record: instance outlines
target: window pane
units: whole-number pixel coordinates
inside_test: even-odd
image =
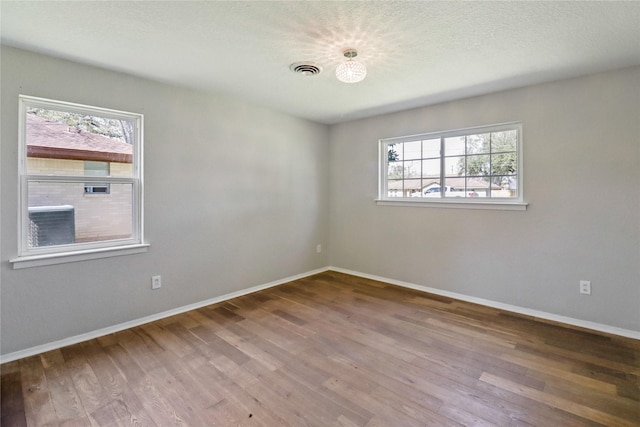
[[[404,178],[417,178],[421,176],[421,161],[417,160],[412,160],[414,161],[408,161],[404,162]]]
[[[486,177],[468,177],[465,182],[465,192],[467,197],[490,197],[490,190],[492,186],[490,178]]]
[[[465,154],[465,137],[463,136],[461,137],[455,137],[445,138],[444,143],[444,156],[453,156]]]
[[[85,161],[111,164],[116,176],[132,176],[132,161],[134,133],[134,123],[130,121],[38,108],[28,108],[26,115],[26,138],[27,158],[26,165],[28,174],[66,175],[83,175],[85,171]]]
[[[496,132],[491,133],[491,150],[493,153],[504,152],[513,152],[517,151],[517,130],[508,130],[510,131]]]
[[[422,183],[421,179],[409,179],[404,181],[404,197],[421,197],[421,189]]]
[[[388,179],[402,179],[403,177],[403,162],[389,162],[387,171],[387,175]]]
[[[86,176],[109,176],[109,162],[89,161],[84,161],[84,172]],[[85,194],[107,194],[111,191],[108,183],[100,182],[87,182],[84,186],[84,190]]]
[[[28,244],[30,248],[63,244],[100,241],[131,238],[133,231],[132,223],[133,215],[133,191],[131,183],[110,183],[110,193],[99,197],[84,197],[83,187],[86,183],[66,182],[48,182],[28,181],[28,209],[29,213]]]
[[[442,191],[444,197],[464,197],[464,178],[458,177],[452,177],[450,178],[444,178],[444,186],[441,191]]]
[[[403,197],[403,185],[404,181],[400,179],[389,179],[387,185],[388,183],[388,197]]]
[[[405,160],[411,160],[418,159],[422,158],[421,147],[421,141],[414,141],[408,142],[403,143],[403,147],[404,151],[403,158]]]
[[[88,176],[109,176],[109,162],[97,161],[84,161],[84,174]]]
[[[465,174],[465,156],[458,156],[456,157],[449,157],[445,158],[445,176],[461,176]]]
[[[490,134],[476,134],[474,135],[468,135],[466,139],[466,154],[478,154],[489,153],[490,149]]]
[[[440,159],[432,159],[428,160],[422,160],[422,177],[428,177],[439,178],[440,174],[440,163],[441,165]]]
[[[517,156],[515,152],[506,152],[508,153],[503,153],[492,155],[492,168],[491,175],[508,175],[517,173]]]
[[[440,138],[427,140],[422,141],[423,153],[421,158],[440,158]]]
[[[402,146],[397,144],[388,144],[387,146],[388,160],[390,162],[395,162],[401,160],[400,157],[400,153],[402,150]]]
[[[491,197],[498,198],[513,197],[517,197],[518,193],[517,188],[517,180],[515,176],[498,176],[493,178],[493,183],[491,191]]]
[[[425,181],[423,186],[422,193],[423,197],[432,198],[437,198],[441,197],[441,190],[439,182],[427,181]]]
[[[490,168],[491,164],[489,155],[473,155],[467,157],[466,174],[470,176],[482,176],[490,174]]]

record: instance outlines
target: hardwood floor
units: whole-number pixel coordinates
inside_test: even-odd
[[[531,426],[640,426],[640,342],[543,322],[497,310],[338,273],[328,272],[93,340],[2,365],[2,426],[319,426]]]

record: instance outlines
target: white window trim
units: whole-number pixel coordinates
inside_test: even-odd
[[[524,202],[523,163],[523,138],[521,122],[508,122],[498,124],[419,134],[399,137],[385,138],[379,140],[378,161],[379,168],[378,197],[375,201],[377,205],[386,206],[423,207],[502,210],[526,210],[528,203]],[[419,140],[454,137],[476,133],[498,132],[504,130],[510,130],[514,128],[518,130],[517,158],[518,166],[518,196],[514,198],[489,198],[485,199],[467,198],[420,198],[388,197],[387,176],[388,158],[387,144],[409,142]]]
[[[149,244],[144,243],[143,186],[143,164],[144,118],[141,114],[36,97],[23,95],[19,95],[19,134],[18,227],[18,256],[10,260],[14,269],[56,264],[138,253],[148,251]],[[29,249],[27,243],[28,193],[28,181],[42,179],[49,181],[86,183],[96,178],[84,176],[68,176],[28,175],[26,160],[27,156],[26,133],[26,111],[28,107],[35,107],[75,113],[89,113],[108,118],[128,120],[134,122],[133,165],[133,173],[131,178],[99,177],[100,182],[117,183],[131,183],[134,195],[132,210],[132,238],[99,242],[90,242]]]
[[[38,255],[17,257],[9,261],[13,264],[13,269],[19,269],[67,263],[96,259],[141,253],[148,252],[149,244],[137,244],[131,245],[116,246],[89,250],[80,250],[68,252],[61,252],[49,254]]]

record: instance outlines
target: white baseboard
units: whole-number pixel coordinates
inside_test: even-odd
[[[124,330],[209,305],[214,304],[310,276],[330,270],[343,273],[388,283],[399,286],[465,301],[516,313],[606,333],[640,340],[640,332],[554,314],[456,293],[360,272],[337,267],[325,267],[238,291],[144,317],[49,343],[6,354],[0,356],[0,364],[9,362],[96,338]]]
[[[395,285],[451,298],[486,306],[533,317],[548,320],[578,327],[620,336],[640,340],[640,331],[629,330],[612,326],[568,317],[498,302],[424,286],[369,274],[336,267],[329,267],[325,270],[330,270],[374,280],[389,283]]]
[[[5,363],[82,342],[138,326],[168,317],[245,295],[313,275],[329,270],[326,268],[321,268],[264,284],[245,289],[166,311],[93,331],[60,340],[18,351],[2,355],[0,355],[0,364]]]

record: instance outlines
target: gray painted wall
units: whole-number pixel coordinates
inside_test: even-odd
[[[1,220],[1,354],[6,354],[92,331],[327,266],[327,252],[316,254],[316,244],[328,245],[328,127],[292,117],[223,96],[205,94],[19,50],[2,47]],[[51,266],[13,270],[8,260],[16,256],[17,234],[17,133],[18,93],[141,113],[145,114],[145,238],[151,245],[149,253]],[[163,289],[150,291],[150,276],[162,274]]]
[[[1,353],[6,354],[78,335],[330,265],[640,332],[640,67],[487,95],[328,127],[302,120],[224,96],[197,92],[19,50],[2,47],[2,102],[0,215]],[[142,113],[145,117],[145,224],[149,253],[13,271],[7,260],[16,255],[17,191],[17,97],[19,93]],[[531,204],[525,212],[377,206],[377,141],[381,138],[518,120],[524,122],[525,200]],[[578,280],[592,280],[593,296],[578,295]],[[163,275],[163,289],[150,291],[150,276]],[[323,254],[315,253],[316,243],[323,244]]]
[[[331,262],[334,266],[522,307],[632,330],[640,330],[640,67],[508,91],[336,125],[331,128],[331,215]],[[377,141],[381,138],[468,127],[511,121],[523,121],[525,201],[530,204],[526,212],[377,206],[374,202],[377,194]],[[592,296],[578,295],[578,284],[580,279],[592,281]]]

